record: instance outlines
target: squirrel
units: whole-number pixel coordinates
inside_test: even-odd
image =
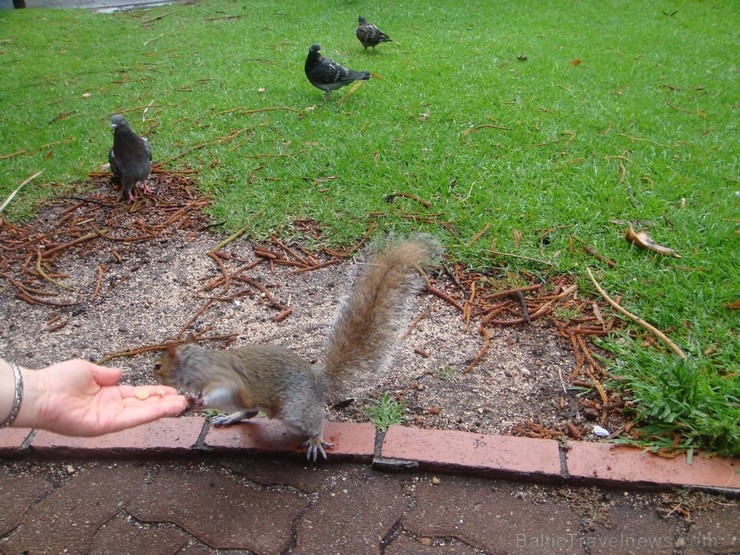
[[[291,431],[308,437],[306,457],[310,461],[316,461],[318,455],[326,459],[325,447],[334,447],[322,438],[325,402],[355,373],[381,370],[389,363],[408,302],[419,289],[417,271],[430,264],[442,254],[439,242],[428,236],[418,235],[402,240],[391,241],[384,249],[370,248],[366,261],[359,264],[347,296],[340,305],[325,345],[322,362],[313,365],[285,347],[272,344],[255,344],[224,351],[209,349],[195,345],[192,335],[180,346],[171,346],[155,361],[154,376],[160,383],[183,389],[189,395],[194,405],[234,412],[217,416],[212,422],[218,426],[227,426],[253,417],[262,410],[269,418],[280,418]]]

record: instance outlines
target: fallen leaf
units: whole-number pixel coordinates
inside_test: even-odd
[[[572,423],[568,421],[566,424],[567,430],[570,437],[575,438],[573,439],[579,440],[582,438],[582,434],[580,430]]]
[[[629,224],[625,236],[626,241],[639,247],[654,251],[660,254],[681,258],[674,250],[660,245],[654,242],[645,231],[635,232],[631,224]]]
[[[574,67],[578,66],[581,62],[581,59],[579,58],[575,58],[569,63]]]
[[[740,310],[740,300],[737,300],[727,305],[728,307],[729,308],[733,310]]]

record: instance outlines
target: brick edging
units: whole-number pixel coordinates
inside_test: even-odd
[[[565,444],[550,440],[393,426],[384,434],[376,453],[376,432],[371,424],[325,422],[324,438],[335,445],[328,452],[330,462],[359,462],[385,469],[419,468],[423,470],[560,484],[589,485],[624,488],[671,488],[684,487],[718,491],[740,497],[740,459],[695,455],[689,466],[685,456],[666,459],[638,449],[604,443],[572,442]],[[234,454],[262,456],[276,455],[303,458],[302,439],[292,435],[278,420],[256,419],[247,424],[225,428],[211,427],[202,416],[190,416],[165,419],[127,430],[93,438],[68,437],[41,430],[17,429],[0,429],[0,458],[35,456],[43,458],[136,458],[196,456],[200,454]]]

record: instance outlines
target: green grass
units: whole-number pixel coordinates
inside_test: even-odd
[[[313,218],[325,226],[327,243],[349,243],[365,233],[372,214],[379,231],[423,229],[441,237],[451,257],[476,268],[577,274],[582,293],[594,292],[583,265],[592,265],[607,292],[622,295],[622,305],[667,332],[691,358],[683,378],[674,383],[675,356],[647,349],[626,336],[611,338],[614,371],[626,377],[638,414],[655,427],[654,446],[679,435],[682,446],[738,454],[738,315],[727,306],[740,298],[738,273],[737,110],[740,105],[737,59],[740,4],[730,1],[457,1],[431,3],[418,0],[386,5],[361,1],[245,2],[219,1],[109,15],[78,11],[23,10],[0,12],[0,200],[38,169],[45,172],[24,189],[8,208],[11,220],[29,217],[39,199],[58,194],[104,164],[111,141],[109,115],[123,110],[135,129],[150,139],[156,161],[197,170],[197,183],[214,198],[213,216],[233,230],[249,225],[251,238],[291,234],[294,218]],[[327,55],[356,70],[371,70],[377,75],[343,100],[344,88],[330,102],[304,79],[303,62],[312,42],[319,42]],[[680,252],[682,259],[664,258],[626,244],[621,221],[639,221],[655,240]],[[352,34],[359,14],[366,16],[397,41],[366,53]],[[613,270],[568,243],[574,235],[617,263]],[[412,194],[432,202],[429,210],[408,199],[384,200],[394,190]],[[552,268],[518,258],[490,255],[493,241],[498,251],[550,261]],[[675,409],[669,394],[702,413]],[[470,238],[488,224],[488,233],[468,248]],[[550,230],[547,245],[539,246],[543,230]]]

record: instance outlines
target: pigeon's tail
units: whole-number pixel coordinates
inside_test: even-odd
[[[357,80],[366,80],[370,78],[371,76],[371,72],[367,71],[350,71],[349,74],[350,79],[354,81]]]

